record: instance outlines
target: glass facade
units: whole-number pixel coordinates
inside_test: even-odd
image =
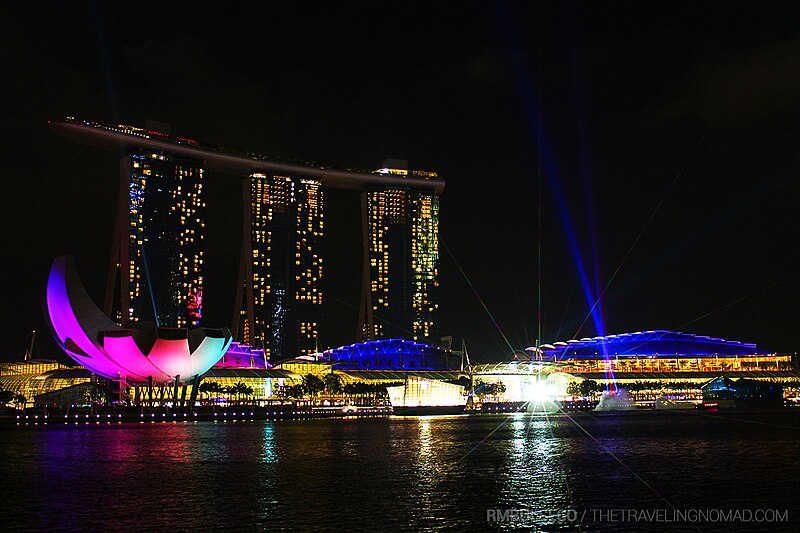
[[[365,226],[368,261],[365,271],[368,275],[364,305],[367,306],[363,334],[366,339],[405,338],[438,343],[438,272],[439,198],[432,192],[410,189],[388,188],[374,188],[364,192]]]
[[[36,396],[91,381],[91,375],[89,371],[81,368],[69,368],[54,361],[33,361],[0,364],[0,387],[26,397],[26,406],[32,406]]]
[[[595,358],[570,358],[560,361],[562,370],[571,373],[592,372],[610,372],[614,373],[641,372],[645,373],[676,372],[696,372],[787,371],[794,369],[791,355],[775,354],[737,355],[719,354],[703,356],[679,355],[666,355],[630,356],[611,356],[606,360],[602,355]]]
[[[242,330],[256,347],[263,349],[267,358],[277,360],[315,353],[322,314],[322,294],[323,262],[321,251],[324,228],[322,191],[319,181],[294,177],[260,173],[250,175],[250,242],[252,259],[252,289],[253,325],[243,316]]]
[[[413,376],[408,376],[403,385],[387,387],[388,396],[393,407],[447,406],[462,405],[466,403],[465,391],[462,386],[435,380],[424,379]]]
[[[203,304],[203,269],[205,210],[203,187],[204,170],[198,162],[157,154],[135,154],[130,157],[131,164],[129,186],[129,267],[128,271],[129,303],[125,322],[151,321],[162,327],[196,327],[201,325]]]

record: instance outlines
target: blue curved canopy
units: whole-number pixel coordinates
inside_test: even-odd
[[[610,356],[667,357],[701,357],[751,355],[764,355],[771,353],[756,349],[756,344],[664,330],[647,331],[604,336],[557,342],[540,346],[539,350],[544,354],[558,359],[573,358],[593,358],[606,355]]]
[[[410,340],[398,339],[387,339],[362,342],[329,350],[324,353],[327,359],[335,364],[336,368],[359,370],[448,370],[451,366],[460,363],[456,357],[438,347]]]

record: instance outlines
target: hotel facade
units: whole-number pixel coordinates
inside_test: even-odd
[[[436,194],[408,187],[372,187],[361,193],[364,248],[364,267],[360,317],[362,340],[401,338],[434,343],[439,342],[438,316],[439,310],[438,287],[439,249],[439,199]],[[408,171],[406,161],[386,161],[387,166],[375,172],[382,175],[417,176],[429,179],[438,177],[434,172]]]
[[[206,205],[203,188],[204,170],[200,162],[163,154],[136,152],[121,159],[120,207],[124,206],[117,215],[108,285],[112,286],[119,280],[118,306],[112,311],[111,299],[107,298],[106,313],[114,313],[119,322],[126,325],[142,321],[150,321],[161,327],[199,327],[202,321],[205,209]]]
[[[262,348],[268,359],[279,360],[317,352],[317,341],[322,320],[323,286],[323,258],[322,250],[324,230],[323,193],[320,181],[299,177],[258,172],[250,175],[244,183],[243,200],[245,207],[237,301],[242,305],[233,318],[238,318],[237,331],[241,342]]]

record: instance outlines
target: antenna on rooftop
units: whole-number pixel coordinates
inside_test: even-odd
[[[463,371],[464,369],[464,361],[466,358],[467,368],[471,368],[471,363],[469,357],[469,356],[466,345],[465,339],[462,339],[462,349],[461,362],[461,366],[460,370]]]
[[[32,329],[31,340],[30,345],[24,356],[24,361],[30,361],[32,357],[34,346],[35,345],[36,331]]]

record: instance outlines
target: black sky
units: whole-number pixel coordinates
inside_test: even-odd
[[[143,126],[146,117],[173,124],[173,131],[215,145],[348,167],[375,168],[385,157],[407,158],[413,167],[439,171],[448,181],[441,203],[441,333],[467,339],[470,351],[483,359],[498,359],[534,343],[537,337],[538,215],[541,203],[542,340],[547,342],[597,334],[591,319],[577,332],[589,308],[570,243],[572,233],[592,287],[609,285],[602,302],[606,334],[667,328],[757,343],[765,349],[795,352],[800,344],[796,307],[800,296],[800,219],[796,213],[800,197],[800,28],[794,3],[670,2],[380,3],[56,2],[0,6],[2,241],[2,360],[20,358],[30,329],[45,330],[39,301],[51,259],[59,254],[73,254],[90,295],[101,301],[110,242],[118,163],[114,156],[61,139],[46,128],[47,119],[68,116]],[[327,264],[325,346],[353,342],[358,301],[361,252],[357,195],[326,191]],[[209,178],[209,236],[206,311],[208,325],[228,325],[239,244],[238,182],[213,174]],[[42,355],[57,355],[54,344],[44,342]]]

